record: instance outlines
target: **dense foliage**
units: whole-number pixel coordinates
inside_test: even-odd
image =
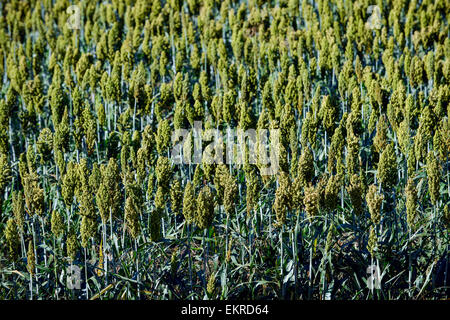
[[[445,0],[318,0],[205,0],[112,0],[108,1],[10,0],[0,2],[0,73],[2,77],[0,99],[0,297],[4,299],[396,299],[442,299],[449,295],[450,153],[450,57],[449,2]],[[191,133],[181,149],[186,163],[177,165],[172,157],[173,131],[193,128],[199,120],[203,129],[280,129],[280,143],[276,150],[280,168],[275,175],[267,175],[261,162],[200,164],[190,158],[197,137]],[[75,266],[80,272],[80,287],[71,288],[66,279]],[[377,265],[382,286],[370,286]]]

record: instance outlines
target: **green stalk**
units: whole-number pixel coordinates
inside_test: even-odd
[[[89,300],[88,285],[87,268],[87,251],[85,247],[84,249],[84,262],[85,274],[85,278],[86,300]]]
[[[190,288],[191,292],[193,291],[192,274],[192,267],[191,248],[191,227],[189,223],[187,223],[187,227],[188,233],[187,231],[188,241],[188,256],[189,272]]]
[[[139,265],[139,259],[138,250],[137,239],[134,240],[135,244],[136,260],[137,282],[137,287],[138,299],[140,299],[141,298],[140,293],[140,282]]]
[[[284,223],[281,228],[280,235],[279,234],[280,242],[280,256],[281,262],[280,266],[281,278],[281,298],[283,299],[285,298],[285,294],[284,275],[284,265],[283,246],[283,239],[284,227]]]

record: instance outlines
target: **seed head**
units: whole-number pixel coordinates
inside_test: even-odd
[[[181,211],[182,205],[183,193],[181,187],[181,183],[179,179],[175,179],[172,185],[171,186],[170,192],[171,206],[172,212],[176,215],[177,215],[182,212]]]
[[[27,261],[27,269],[30,274],[33,275],[35,274],[35,255],[34,251],[33,240],[31,240],[28,242]]]
[[[72,261],[74,261],[78,250],[78,246],[77,239],[75,232],[71,229],[68,234],[66,244],[67,248],[66,253],[68,258]]]
[[[369,236],[367,247],[367,249],[370,253],[373,258],[377,250],[378,245],[378,241],[375,230],[373,226],[371,226]]]
[[[375,185],[371,185],[366,196],[366,200],[369,210],[371,217],[372,222],[377,226],[380,222],[381,218],[380,211],[383,198],[383,196],[379,194],[378,195],[377,188]]]
[[[169,191],[169,185],[172,173],[172,169],[170,164],[170,160],[166,157],[159,157],[157,161],[155,172],[156,173],[156,177],[158,184],[158,186],[162,188],[162,190],[165,193]]]
[[[95,162],[94,161],[91,173],[89,177],[89,187],[94,191],[98,190],[102,181],[102,178],[100,169],[97,163]]]
[[[350,134],[347,139],[348,141],[348,148],[347,157],[346,161],[348,174],[351,175],[357,173],[359,170],[359,138],[352,133],[350,131]]]
[[[400,123],[400,124],[397,132],[399,145],[402,152],[402,153],[406,155],[408,151],[410,144],[410,135],[409,131],[410,131],[408,123],[406,120],[405,120]]]
[[[76,179],[77,175],[76,174],[76,168],[74,163],[72,162],[68,162],[67,167],[66,173],[62,176],[62,181],[61,192],[64,202],[67,207],[70,207],[73,201]]]
[[[89,240],[95,237],[97,229],[97,222],[95,218],[91,218],[90,216],[83,216],[81,222],[80,233],[81,231],[81,244],[83,248],[87,248]]]
[[[11,261],[15,261],[18,257],[19,256],[20,244],[20,240],[18,231],[15,220],[11,218],[10,217],[7,222],[5,230],[5,234],[6,242],[8,250],[9,257],[11,258]]]
[[[414,138],[414,144],[415,156],[416,160],[421,161],[425,160],[426,159],[428,150],[427,151],[428,144],[431,140],[431,133],[427,131],[426,126],[422,123],[420,123],[416,134]]]
[[[336,208],[339,201],[339,192],[341,188],[342,184],[342,177],[338,175],[332,175],[328,180],[325,190],[325,206],[328,210],[332,211]]]
[[[160,240],[161,238],[161,220],[162,212],[160,208],[156,208],[151,212],[150,217],[150,238],[152,242],[156,242]]]
[[[196,207],[194,187],[190,181],[188,181],[185,188],[183,199],[183,215],[188,223],[190,223],[193,221],[195,214]]]
[[[440,170],[438,161],[436,157],[433,152],[430,152],[427,158],[426,168],[428,180],[428,188],[431,201],[435,205],[439,199],[439,193]]]
[[[53,212],[52,210],[51,221],[51,230],[55,237],[58,238],[62,235],[63,235],[65,228],[63,217],[61,215],[58,211],[54,210]]]
[[[128,196],[126,200],[125,205],[125,218],[129,233],[133,239],[136,239],[140,232],[139,215],[140,210],[136,203],[133,201],[132,197]]]
[[[207,292],[209,296],[212,296],[215,290],[215,274],[213,273],[211,273],[208,280],[207,287]]]
[[[387,145],[387,140],[388,124],[386,118],[384,114],[380,115],[379,120],[377,124],[376,134],[373,141],[374,146],[377,153],[381,153],[385,148]]]
[[[318,214],[319,210],[319,204],[320,196],[318,190],[310,183],[308,187],[305,188],[304,193],[304,199],[303,201],[308,218],[311,219]]]
[[[158,186],[155,196],[155,207],[160,209],[164,209],[165,207],[166,201],[165,197],[166,198],[165,192],[163,191],[162,187]]]
[[[313,155],[309,147],[305,147],[307,148],[304,148],[302,153],[300,157],[298,168],[298,172],[297,174],[301,181],[303,185],[307,185],[311,181],[314,176],[314,160]]]
[[[273,206],[276,216],[278,226],[282,226],[285,222],[287,212],[291,207],[291,184],[290,179],[288,173],[282,172],[279,177],[279,184],[277,189],[275,193],[275,198]]]
[[[202,185],[203,179],[203,171],[200,164],[197,164],[194,172],[193,183],[194,186],[196,190]]]
[[[49,128],[45,128],[40,132],[37,143],[37,149],[39,153],[41,156],[41,163],[48,162],[51,158],[51,153],[53,149],[53,135],[50,129]]]
[[[414,147],[413,145],[409,147],[407,159],[407,173],[408,177],[414,177],[415,172],[416,168],[416,160],[414,151]]]
[[[170,146],[171,140],[171,130],[170,125],[168,119],[161,121],[158,127],[156,138],[156,144],[157,152],[161,155],[165,154]]]
[[[108,196],[107,197],[108,208],[111,210],[113,216],[117,216],[119,212],[121,200],[122,197],[119,184],[120,178],[119,170],[117,162],[114,158],[110,158],[110,159],[106,168],[102,173],[103,181],[105,185],[106,191]]]
[[[229,215],[233,214],[235,211],[236,204],[238,203],[238,188],[236,183],[235,180],[231,174],[228,174],[225,181],[224,200],[224,206],[225,212]]]
[[[378,169],[377,174],[380,181],[385,188],[390,188],[394,186],[397,182],[397,177],[398,179],[396,156],[393,144],[389,144],[384,150],[381,155],[378,165]]]
[[[449,204],[446,204],[443,210],[443,220],[445,225],[448,230],[450,226],[450,209]]]
[[[214,218],[214,201],[213,196],[209,187],[205,185],[200,191],[196,201],[197,205],[197,209],[195,219],[197,226],[201,229],[205,229],[211,226]]]
[[[226,181],[229,174],[227,167],[225,164],[219,164],[216,169],[213,181],[214,179],[214,186],[216,190],[217,198],[217,202],[222,205],[223,200],[223,196],[225,191]]]
[[[363,194],[362,186],[361,185],[361,181],[358,175],[357,174],[353,174],[350,179],[350,184],[347,188],[347,192],[349,193],[354,212],[358,215],[362,214],[363,210],[362,204],[363,198],[362,194]]]
[[[23,232],[23,227],[25,218],[25,214],[24,207],[25,206],[23,192],[21,191],[14,191],[12,195],[12,209],[14,214],[14,218],[17,224],[18,230],[19,232]]]

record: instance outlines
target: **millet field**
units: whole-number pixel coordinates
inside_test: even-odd
[[[446,0],[202,0],[1,0],[0,9],[0,300],[126,299],[246,299],[329,300],[448,299],[450,294],[450,123],[450,2]]]

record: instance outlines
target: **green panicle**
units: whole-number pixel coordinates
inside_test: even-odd
[[[159,124],[156,137],[156,144],[157,152],[161,155],[165,155],[168,150],[170,146],[171,142],[171,130],[170,125],[168,120],[164,120]]]
[[[374,257],[378,247],[378,239],[375,230],[373,226],[371,226],[368,240],[367,249],[370,253],[372,257]]]
[[[35,153],[33,148],[31,146],[29,149],[28,147],[26,154],[26,158],[28,170],[28,172],[35,172],[37,168],[36,154]]]
[[[291,193],[291,184],[290,179],[288,174],[282,171],[279,177],[279,184],[277,189],[275,193],[275,198],[273,206],[276,216],[278,226],[282,226],[285,222],[287,213],[291,208],[291,202],[292,198]]]
[[[401,122],[397,131],[398,141],[400,148],[400,149],[404,155],[406,155],[408,151],[410,144],[410,132],[409,126],[406,120],[405,120]]]
[[[106,222],[109,216],[108,197],[108,191],[106,185],[102,182],[99,186],[98,190],[96,194],[96,201],[101,218],[103,222]]]
[[[50,129],[48,128],[44,128],[40,133],[38,138],[37,145],[37,149],[41,157],[41,163],[47,162],[51,159],[51,155],[53,147],[53,135]]]
[[[53,136],[53,144],[55,149],[63,151],[69,151],[70,135],[69,121],[68,118],[67,107],[66,109],[61,122],[56,126],[55,127],[55,132]]]
[[[54,210],[53,212],[52,210],[51,221],[51,231],[54,235],[57,238],[61,237],[64,233],[65,229],[65,226],[64,221],[62,216],[58,211]]]
[[[426,159],[428,151],[428,144],[431,140],[431,133],[426,131],[426,128],[421,122],[414,138],[414,147],[415,157],[417,161],[422,161]]]
[[[207,286],[207,292],[209,296],[212,296],[215,290],[215,274],[213,273],[211,273],[208,279]]]
[[[126,199],[125,206],[125,218],[128,229],[128,231],[130,235],[133,239],[136,239],[140,232],[139,215],[140,215],[139,210],[139,208],[136,203],[131,196]]]
[[[67,167],[66,173],[62,176],[62,181],[61,192],[64,202],[67,207],[70,207],[73,201],[74,194],[76,182],[76,165],[72,162],[68,162]]]
[[[339,202],[339,194],[342,184],[342,177],[338,175],[332,175],[328,180],[327,184],[325,188],[325,206],[328,210],[332,211],[336,209],[337,205]]]
[[[366,200],[371,218],[372,222],[376,225],[380,224],[381,216],[381,205],[383,200],[383,196],[379,194],[378,195],[377,188],[375,185],[370,185],[368,191],[366,195]]]
[[[418,199],[416,187],[414,183],[413,179],[409,178],[405,189],[406,200],[407,222],[408,225],[410,229],[414,231],[415,229],[415,224],[417,217],[417,203]]]
[[[117,216],[119,212],[120,208],[121,199],[122,197],[120,188],[119,183],[120,179],[119,168],[117,162],[114,158],[110,158],[108,164],[104,173],[102,173],[103,181],[105,184],[108,196],[108,207],[111,211],[113,216]]]
[[[238,187],[235,181],[235,178],[230,174],[229,174],[226,179],[225,183],[224,198],[224,202],[223,200],[225,212],[229,215],[232,215],[235,211],[236,204],[238,201]]]
[[[14,191],[12,194],[12,210],[14,215],[14,219],[17,224],[17,225],[19,232],[23,232],[23,228],[25,219],[25,212],[24,207],[25,205],[23,193],[22,191]]]
[[[197,198],[196,203],[197,210],[196,211],[195,221],[197,225],[200,229],[204,229],[210,227],[213,221],[214,217],[214,201],[212,193],[209,187],[205,185],[200,191]]]
[[[164,209],[166,204],[166,194],[164,190],[161,186],[158,186],[155,196],[155,207],[160,209]]]
[[[224,197],[226,178],[228,177],[229,173],[226,165],[224,164],[219,164],[216,169],[215,171],[214,180],[214,186],[216,190],[216,193],[217,197],[216,197],[218,204],[223,204],[223,195]]]
[[[83,128],[85,135],[85,140],[86,142],[89,155],[93,153],[95,145],[97,138],[97,124],[96,120],[89,107],[85,107],[83,111],[83,124],[84,128]]]
[[[88,216],[83,216],[81,222],[80,230],[81,234],[81,244],[83,248],[87,248],[88,244],[89,244],[89,240],[95,237],[97,229],[97,223],[96,219],[94,219]]]
[[[72,261],[74,261],[77,253],[78,251],[78,246],[77,237],[73,229],[71,229],[68,234],[67,236],[66,243],[66,254],[68,258]]]
[[[333,104],[329,95],[323,97],[320,108],[318,112],[318,117],[323,120],[322,121],[323,126],[330,135],[333,131],[336,119],[338,118],[338,110]]]
[[[315,187],[310,183],[308,187],[306,187],[305,186],[303,203],[305,207],[305,210],[309,219],[310,219],[317,215],[319,211],[319,207],[320,195],[317,188],[313,188]]]
[[[446,204],[443,210],[443,220],[445,225],[448,230],[450,226],[450,208],[449,204]]]
[[[388,143],[387,139],[388,125],[386,118],[384,114],[382,114],[379,118],[379,120],[377,124],[376,134],[373,141],[373,144],[375,148],[376,152],[380,153],[384,150]]]
[[[30,215],[36,214],[40,216],[44,213],[44,190],[39,187],[39,176],[34,172],[30,172],[32,173],[27,174],[23,181],[25,200],[28,211]]]
[[[304,185],[301,178],[298,176],[296,176],[292,184],[291,189],[292,201],[291,199],[292,207],[293,209],[300,210],[303,205],[303,195],[304,197],[303,191]],[[299,213],[299,211],[296,212]]]
[[[11,169],[9,164],[8,161],[7,155],[0,153],[0,193],[3,194],[6,188],[10,182],[11,176]],[[0,197],[0,206],[1,204],[1,199],[4,197]]]
[[[390,144],[382,151],[378,165],[377,175],[379,179],[382,184],[382,186],[388,189],[394,187],[396,184],[398,179],[397,166],[397,160],[395,152],[394,145]]]
[[[185,187],[183,199],[183,210],[182,212],[184,217],[188,223],[192,222],[195,216],[196,205],[195,198],[195,189],[193,185],[190,181],[188,181]]]
[[[11,260],[11,261],[15,261],[19,256],[20,246],[20,240],[19,233],[17,227],[16,221],[14,219],[10,218],[11,219],[8,219],[4,233],[5,235],[7,248],[9,256]]]
[[[181,212],[182,206],[183,194],[181,186],[181,183],[179,179],[175,179],[172,185],[171,184],[170,192],[171,206],[172,212],[176,215],[180,214]]]
[[[414,177],[416,168],[416,161],[414,149],[414,145],[411,145],[409,148],[407,158],[407,173],[408,177]]]
[[[198,189],[203,183],[203,176],[204,176],[202,168],[200,164],[197,164],[194,171],[193,184],[196,189]]]
[[[161,238],[161,224],[162,210],[159,208],[155,208],[150,214],[150,238],[152,242],[156,242],[160,240]]]
[[[33,275],[35,274],[35,266],[36,268],[35,259],[35,254],[34,249],[33,242],[31,239],[28,243],[27,260],[27,269],[30,274]]]
[[[59,171],[60,176],[64,175],[66,170],[66,162],[64,158],[64,154],[63,152],[59,150],[55,150],[54,152],[55,156],[55,162]]]
[[[302,152],[300,158],[298,166],[298,170],[297,175],[300,179],[303,185],[307,185],[310,181],[311,182],[314,176],[315,171],[314,166],[314,162],[313,153],[312,153],[310,148],[309,147],[305,147]]]
[[[158,184],[159,187],[161,187],[165,194],[169,189],[169,184],[171,179],[172,173],[172,169],[171,164],[169,158],[165,157],[158,157],[155,170],[156,177]]]
[[[359,141],[359,137],[358,137],[352,133],[349,134],[351,135],[347,135],[347,156],[346,160],[347,170],[348,174],[351,175],[356,173],[359,172],[359,156],[360,150]]]
[[[439,183],[441,174],[437,157],[434,154],[434,152],[429,152],[426,163],[426,169],[428,181],[428,188],[430,197],[432,204],[436,204],[439,199],[440,192],[439,191]]]
[[[361,215],[363,212],[363,192],[361,184],[361,180],[359,176],[357,174],[353,174],[350,179],[350,183],[348,187],[347,186],[347,191],[350,197],[354,212],[358,215]]]
[[[95,191],[99,189],[102,179],[101,173],[99,165],[95,162],[94,161],[92,168],[91,174],[90,174],[88,182],[89,182],[89,186],[91,189],[91,190]]]

